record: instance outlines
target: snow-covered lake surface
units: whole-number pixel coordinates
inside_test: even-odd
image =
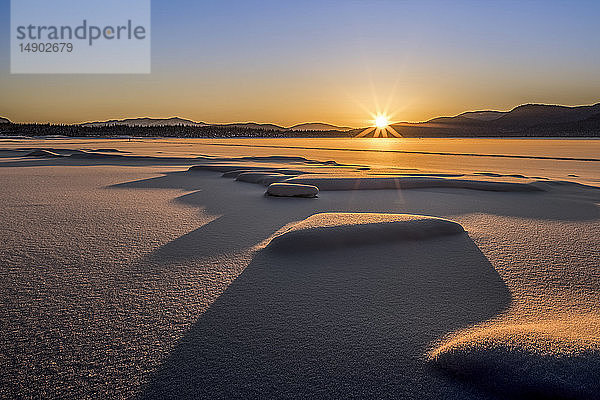
[[[465,172],[492,172],[514,174],[543,172],[542,176],[553,179],[566,179],[579,181],[600,182],[600,139],[466,139],[462,138],[448,139],[319,139],[307,138],[285,139],[173,139],[166,138],[146,139],[91,139],[65,139],[15,141],[0,138],[0,148],[76,146],[73,148],[116,148],[130,151],[139,155],[188,157],[205,154],[223,156],[310,155],[312,159],[323,160],[333,159],[341,163],[355,163],[373,166],[386,166],[440,171]]]
[[[4,397],[281,398],[487,398],[552,395],[573,398],[594,398],[599,390],[600,352],[600,140],[495,139],[51,139],[0,139],[0,318],[2,322],[0,394]],[[265,180],[321,184],[318,198],[265,198]]]

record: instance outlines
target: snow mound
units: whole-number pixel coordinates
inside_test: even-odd
[[[585,399],[600,398],[600,320],[597,316],[587,317],[574,316],[567,319],[539,321],[531,323],[519,323],[495,326],[469,331],[449,340],[430,352],[429,359],[434,365],[460,378],[474,382],[494,392],[502,393],[512,398],[553,398]]]
[[[318,195],[319,190],[316,186],[308,185],[295,184],[285,183],[273,183],[269,185],[266,193],[267,195],[279,197],[305,197],[312,198]]]
[[[431,188],[457,188],[489,191],[510,192],[524,192],[543,191],[543,189],[528,183],[502,182],[460,179],[450,179],[439,177],[339,177],[303,177],[290,178],[285,182],[292,183],[305,184],[317,186],[321,190],[327,191],[342,190],[364,190],[387,189],[408,189]]]
[[[272,250],[297,251],[327,249],[395,241],[412,240],[420,240],[438,236],[464,233],[463,227],[458,223],[445,219],[420,215],[373,213],[319,213],[311,216],[293,226],[286,231],[273,237],[267,247]]]

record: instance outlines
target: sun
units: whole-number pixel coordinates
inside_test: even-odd
[[[378,115],[375,119],[375,123],[376,127],[382,129],[382,128],[386,128],[389,125],[389,121],[387,117],[383,115]]]
[[[387,138],[392,137],[401,138],[403,137],[400,133],[396,131],[391,123],[389,117],[385,114],[379,113],[377,114],[371,114],[372,118],[375,118],[371,121],[375,124],[367,128],[362,131],[355,136],[357,138],[367,137],[367,136],[372,134],[372,138]]]

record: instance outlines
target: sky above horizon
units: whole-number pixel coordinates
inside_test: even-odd
[[[297,123],[319,121],[354,127],[369,125],[374,113],[386,113],[395,121],[420,121],[443,115],[454,115],[464,111],[484,109],[506,110],[523,103],[542,103],[572,105],[591,104],[600,102],[600,1],[352,1],[348,0],[332,1],[212,1],[152,0],[152,73],[145,75],[10,75],[10,0],[0,0],[0,115],[17,122],[55,122],[68,123],[144,116],[155,117],[175,116],[212,123],[255,121],[289,126]]]

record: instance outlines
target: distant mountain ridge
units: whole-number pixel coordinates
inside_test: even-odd
[[[173,117],[164,119],[158,118],[140,117],[142,118],[133,118],[117,120],[100,121],[88,122],[80,124],[81,126],[98,127],[104,126],[123,125],[135,127],[154,126],[177,126],[181,125],[186,126],[204,126],[209,125],[203,122],[197,122],[177,117]]]
[[[342,127],[320,122],[315,122],[311,123],[303,123],[295,125],[287,129],[294,131],[349,131],[354,128],[348,127]]]
[[[97,127],[123,125],[134,127],[154,126],[213,126],[273,130],[284,131],[288,130],[295,131],[348,131],[354,129],[349,127],[341,127],[330,124],[318,122],[314,123],[302,123],[289,127],[283,127],[275,124],[250,122],[240,123],[212,124],[174,117],[164,119],[162,118],[155,118],[144,117],[140,118],[134,118],[115,120],[86,122],[79,125],[90,127]]]
[[[546,137],[555,136],[600,136],[600,103],[592,105],[578,106],[569,106],[538,104],[527,104],[518,106],[509,111],[468,111],[452,117],[442,117],[434,118],[425,122],[415,123],[402,122],[393,124],[392,127],[404,137],[439,137],[534,136]]]
[[[260,129],[269,130],[284,131],[288,129],[279,125],[271,124],[260,123],[250,122],[245,123],[238,123],[216,124],[209,124],[210,126],[223,127],[248,128],[246,129]]]
[[[3,117],[0,117],[0,123],[10,123],[12,122],[8,119]]]
[[[572,122],[581,121],[591,117],[596,114],[600,113],[600,103],[589,106],[584,106],[570,107],[553,105],[533,104],[528,104],[519,106],[510,111],[494,122],[496,125],[508,127],[521,126],[534,126],[539,124]]]

